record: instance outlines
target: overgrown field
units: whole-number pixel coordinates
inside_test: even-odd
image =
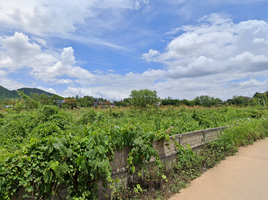
[[[43,199],[49,197],[55,198],[59,194],[62,183],[68,184],[68,199],[91,199],[97,197],[97,188],[96,181],[102,179],[108,183],[116,181],[111,179],[110,163],[113,159],[114,150],[126,147],[130,148],[128,163],[130,167],[130,172],[135,170],[135,166],[149,160],[152,156],[156,158],[155,164],[161,169],[160,177],[165,178],[163,166],[158,158],[158,153],[152,146],[152,141],[164,139],[169,140],[168,136],[181,133],[203,129],[229,125],[237,125],[248,121],[255,122],[263,127],[266,121],[267,110],[251,108],[222,107],[216,108],[194,108],[188,109],[184,107],[177,108],[173,107],[158,108],[148,107],[144,109],[131,108],[119,109],[94,109],[60,110],[56,107],[50,106],[45,106],[39,109],[17,112],[7,108],[4,112],[0,112],[0,199],[7,199],[21,187],[26,187],[26,196],[31,196],[36,199]],[[224,147],[227,153],[244,143],[248,143],[264,136],[266,133],[259,131],[259,135],[245,137],[245,142],[241,134],[239,137],[226,134],[224,141],[228,141]],[[170,129],[169,135],[165,132]]]

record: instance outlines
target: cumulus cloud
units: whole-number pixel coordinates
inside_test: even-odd
[[[265,21],[257,20],[252,20],[235,23],[230,19],[215,14],[203,17],[196,25],[177,27],[168,34],[174,36],[166,46],[164,50],[149,49],[147,53],[142,54],[142,59],[151,63],[159,63],[163,65],[161,68],[145,69],[141,73],[131,72],[120,74],[107,69],[91,71],[89,65],[87,69],[79,66],[75,56],[75,49],[68,46],[60,50],[48,49],[46,42],[38,37],[29,37],[29,34],[21,32],[16,32],[11,36],[4,36],[0,37],[0,85],[15,84],[17,83],[11,83],[7,77],[9,72],[14,72],[20,68],[27,69],[32,77],[47,84],[62,84],[66,86],[66,90],[60,95],[69,96],[83,96],[88,95],[96,97],[103,97],[112,100],[120,100],[129,96],[131,90],[148,89],[157,90],[159,96],[163,97],[172,96],[172,97],[193,99],[197,96],[204,95],[209,95],[224,99],[231,98],[234,94],[245,95],[267,88],[268,80],[267,76],[268,68],[268,25]],[[127,9],[134,9],[134,4],[124,4]],[[44,89],[52,91],[50,86],[46,86]],[[261,75],[263,81],[258,80]]]
[[[38,86],[37,88],[45,91],[50,93],[57,94],[55,90],[52,88],[45,88],[41,86]]]
[[[167,76],[171,78],[178,78],[203,76],[220,73],[229,73],[234,71],[248,73],[260,72],[267,69],[268,59],[268,54],[267,50],[268,46],[268,25],[265,21],[255,20],[244,21],[237,24],[233,23],[231,19],[223,18],[216,14],[203,17],[200,21],[198,25],[184,26],[173,30],[168,34],[175,34],[177,30],[183,31],[183,33],[171,40],[163,53],[150,49],[148,53],[143,54],[142,58],[149,62],[158,62],[167,65]]]
[[[93,71],[98,74],[102,74],[105,73],[101,70],[98,69]]]
[[[160,54],[157,50],[150,49],[148,53],[146,53],[142,54],[142,59],[144,59],[149,62],[152,61],[153,61],[154,57],[155,57]]]
[[[164,77],[165,71],[159,69],[157,70],[152,69],[146,70],[142,73],[135,73],[131,72],[124,74],[118,74],[114,73],[114,70],[108,70],[106,74],[99,70],[95,70],[93,73],[88,70],[78,66],[74,54],[74,49],[70,47],[63,48],[62,52],[42,50],[41,46],[33,41],[37,41],[35,38],[31,39],[24,33],[15,32],[14,36],[6,36],[1,39],[0,61],[2,69],[0,75],[5,76],[12,71],[16,72],[17,69],[23,68],[27,69],[34,79],[50,84],[62,84],[67,86],[66,91],[61,95],[68,96],[78,93],[80,96],[87,95],[93,95],[97,97],[102,97],[119,100],[128,97],[132,89],[139,89],[144,88],[154,89],[155,81]],[[55,93],[52,88],[42,87],[38,88]],[[7,85],[7,78],[4,83],[2,78],[3,87]],[[19,41],[18,46],[14,45],[13,41]],[[75,88],[76,83],[82,86],[81,88]],[[19,50],[21,52],[19,61],[17,58]]]
[[[26,85],[16,81],[10,79],[6,77],[7,73],[4,71],[0,70],[0,85],[10,90],[14,90],[19,88],[26,87]]]
[[[5,77],[7,74],[7,72],[3,70],[0,70],[0,77]]]
[[[249,79],[251,80],[237,82],[233,82],[229,84],[231,87],[235,87],[243,89],[250,89],[254,88],[258,90],[259,90],[259,87],[266,86],[268,86],[268,79],[267,79],[263,81],[259,81],[255,79]]]
[[[54,81],[54,84],[61,84],[68,85],[73,83],[73,80],[69,79],[58,79]]]
[[[64,84],[73,82],[69,79],[63,79],[57,80],[58,77],[66,75],[66,76],[74,78],[83,79],[90,79],[95,78],[93,74],[87,70],[75,65],[76,63],[74,55],[74,51],[72,47],[68,47],[64,48],[61,54],[61,60],[51,65],[51,63],[42,62],[42,60],[48,56],[46,55],[40,55],[40,57],[38,61],[42,64],[46,66],[45,67],[41,65],[41,67],[32,66],[32,69],[30,73],[37,78],[43,80],[47,82],[62,83]]]
[[[188,91],[194,91],[195,96],[205,94],[216,96],[224,99],[230,98],[232,94],[241,94],[248,95],[248,93],[255,93],[257,88],[267,88],[268,58],[268,26],[267,22],[260,20],[251,20],[234,23],[231,19],[222,17],[217,14],[211,14],[200,19],[196,25],[192,25],[175,28],[165,34],[175,36],[167,45],[164,52],[151,49],[141,57],[148,62],[155,62],[165,64],[165,73],[166,81],[158,83],[159,91],[164,95],[167,90],[174,95],[179,92],[186,96],[191,97]],[[265,81],[261,82],[256,79],[258,77],[263,77]],[[237,82],[237,80],[246,78],[250,80]],[[173,89],[178,87],[183,89]],[[175,87],[168,87],[171,85]]]
[[[0,54],[0,68],[4,68],[9,71],[12,72],[20,68],[27,68],[30,70],[30,74],[39,79],[44,81],[48,81],[58,83],[71,83],[70,79],[64,79],[58,80],[55,78],[65,75],[76,78],[92,78],[93,76],[89,71],[75,65],[76,63],[74,55],[74,51],[72,47],[67,47],[63,49],[60,56],[58,52],[52,51],[42,51],[41,46],[33,42],[32,43],[26,34],[22,33],[15,32],[13,36],[8,36],[0,37],[0,43],[1,47]]]
[[[162,70],[154,70],[150,69],[142,73],[136,73],[130,72],[123,75],[115,74],[94,74],[94,79],[80,79],[75,82],[79,83],[82,87],[68,87],[64,94],[66,96],[67,94],[72,95],[77,94],[80,96],[90,95],[96,97],[102,97],[113,100],[120,100],[129,97],[131,90],[148,89],[155,90],[156,84],[156,80],[163,78],[165,72]]]
[[[35,55],[41,52],[41,49],[39,45],[35,43],[30,43],[29,40],[28,36],[22,33],[15,32],[14,34],[15,35],[10,37],[6,36],[2,37],[0,35],[0,39],[1,49],[7,54],[3,55],[3,52],[1,53],[3,58],[4,56],[5,58],[0,61],[10,65],[9,66],[13,63],[15,65],[19,64],[23,60],[30,59]]]

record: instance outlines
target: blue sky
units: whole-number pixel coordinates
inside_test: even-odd
[[[29,0],[25,1],[15,0],[6,1],[0,0],[0,85],[10,89],[16,89],[22,87],[35,87],[66,96],[86,96],[102,97],[112,100],[118,100],[129,97],[131,90],[147,89],[156,90],[160,97],[167,97],[193,99],[197,96],[208,95],[226,100],[236,95],[252,96],[256,92],[268,91],[268,15],[267,11],[268,0],[209,0],[205,1],[191,0],[186,1],[182,0],[79,0],[73,1]]]

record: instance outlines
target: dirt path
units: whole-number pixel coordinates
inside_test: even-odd
[[[174,196],[169,200],[268,200],[268,137],[264,140],[260,140],[249,146],[240,148],[238,153],[234,156],[226,158],[226,160],[222,161],[215,167],[209,170],[200,177],[191,182],[190,186]]]

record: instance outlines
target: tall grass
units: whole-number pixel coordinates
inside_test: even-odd
[[[172,169],[166,169],[164,173],[166,177],[167,182],[160,180],[157,173],[149,172],[145,179],[141,179],[135,183],[131,183],[126,187],[117,188],[113,198],[116,199],[168,199],[172,194],[180,191],[180,189],[185,188],[190,181],[196,178],[209,169],[213,167],[227,156],[233,155],[238,151],[239,147],[252,144],[254,141],[268,137],[268,122],[267,118],[262,118],[256,119],[249,118],[237,121],[234,125],[227,128],[223,131],[218,140],[208,143],[197,155],[190,147],[186,148],[181,146],[178,151],[177,158],[177,163],[172,166]],[[135,192],[137,184],[142,187],[139,192]],[[135,198],[132,198],[130,194],[135,194]],[[154,179],[154,182],[150,181]]]

